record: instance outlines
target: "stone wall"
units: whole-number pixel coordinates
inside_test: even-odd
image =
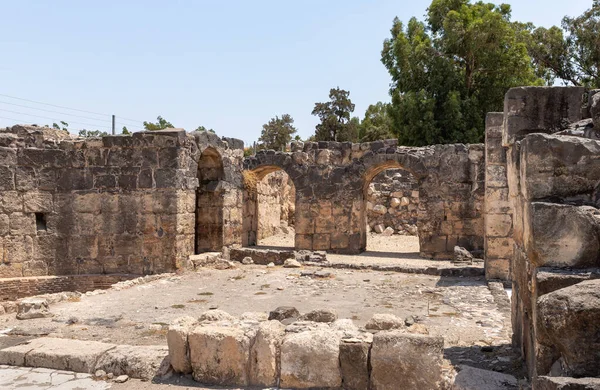
[[[295,204],[295,189],[293,184],[286,173],[282,171],[278,171],[269,174],[257,183],[258,211],[258,223],[257,234],[259,240],[282,232],[282,227],[293,226],[294,222]]]
[[[368,229],[381,234],[386,228],[391,227],[396,234],[417,236],[417,230],[418,209],[419,199],[418,182],[410,172],[400,169],[388,169],[375,176],[369,186],[367,192],[367,217]]]
[[[600,345],[600,279],[600,230],[598,200],[600,141],[596,140],[600,124],[588,119],[594,111],[600,112],[600,99],[595,100],[581,87],[532,87],[512,89],[506,94],[502,133],[503,146],[507,149],[507,171],[510,211],[513,215],[513,234],[514,242],[511,269],[513,283],[512,312],[514,343],[521,349],[531,377],[547,375],[569,377],[600,377],[600,358],[597,352]],[[497,202],[505,207],[506,199]]]
[[[67,132],[37,127],[15,126],[0,133],[0,198],[2,202],[0,212],[0,277],[118,273],[123,274],[145,274],[168,272],[186,265],[188,256],[194,253],[195,237],[206,233],[194,222],[199,211],[195,207],[198,184],[198,162],[203,151],[212,143],[222,154],[226,175],[217,183],[223,194],[222,245],[241,243],[241,173],[242,145],[229,146],[226,141],[200,134],[187,134],[182,130],[174,129],[121,136],[82,139],[70,136]]]
[[[47,276],[0,279],[0,301],[10,301],[25,297],[43,294],[47,294],[68,291],[75,291],[83,293],[99,289],[106,289],[119,282],[132,279],[136,277],[135,275],[124,275],[120,274],[104,275],[99,275],[94,275]]]
[[[419,202],[417,222],[422,256],[432,258],[452,258],[454,245],[459,245],[471,250],[483,250],[484,145],[437,145],[420,148],[398,147],[396,139],[359,144],[331,142],[292,142],[292,152],[260,151],[254,156],[245,159],[244,167],[261,179],[270,173],[282,169],[288,174],[296,187],[295,234],[295,245],[297,249],[322,250],[344,253],[358,253],[366,249],[367,188],[372,179],[386,169],[401,168],[410,171],[419,183]],[[256,233],[248,230],[245,235],[251,237]],[[253,228],[254,224],[249,222],[244,226]]]
[[[506,151],[502,145],[502,136],[504,113],[488,113],[486,120],[485,158],[486,162],[485,203],[485,266],[487,279],[493,279],[510,280],[510,260],[513,255],[513,215],[509,200],[509,193],[506,162],[507,162]]]

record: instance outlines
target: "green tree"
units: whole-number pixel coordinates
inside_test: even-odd
[[[316,103],[311,115],[318,116],[321,122],[316,126],[315,137],[317,141],[358,141],[359,122],[359,118],[352,118],[351,115],[354,112],[355,106],[349,98],[350,92],[338,88],[331,88],[329,95],[330,101],[322,103]]]
[[[390,104],[379,102],[374,105],[370,105],[365,112],[365,116],[359,127],[359,138],[361,142],[370,142],[378,140],[395,138],[392,131],[393,124],[390,116],[388,113]]]
[[[155,123],[143,121],[143,125],[145,129],[145,130],[152,131],[161,130],[169,128],[174,128],[174,126],[169,122],[160,116],[157,117],[157,122]]]
[[[600,0],[594,0],[591,8],[578,17],[571,17],[565,16],[562,21],[561,28],[554,26],[550,28],[527,26],[531,31],[531,38],[527,41],[530,54],[539,70],[538,73],[544,76],[548,84],[553,84],[556,79],[567,85],[585,86],[591,88],[600,88]]]
[[[56,123],[53,123],[52,128],[59,130],[63,130],[68,131],[68,127],[69,125],[68,123],[64,121],[60,121],[60,125]]]
[[[402,144],[419,146],[433,143],[480,142],[484,136],[484,119],[487,112],[502,110],[504,95],[509,88],[522,85],[538,85],[544,82],[536,75],[531,59],[528,55],[526,42],[522,39],[522,25],[510,21],[510,5],[502,4],[498,6],[481,2],[472,3],[468,0],[433,0],[428,10],[426,22],[411,18],[406,27],[398,18],[394,19],[390,38],[383,41],[382,60],[392,78],[390,91],[392,102],[388,110],[393,125],[392,129]]]
[[[122,133],[120,134],[129,135],[132,133],[126,128],[128,127],[124,126],[122,128]]]
[[[292,139],[292,135],[296,133],[297,129],[293,126],[294,120],[289,114],[283,114],[280,119],[277,115],[267,123],[263,125],[261,135],[258,141],[261,145],[261,148],[265,149],[282,150]]]

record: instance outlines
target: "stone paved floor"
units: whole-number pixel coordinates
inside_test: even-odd
[[[7,390],[38,390],[46,389],[59,390],[102,390],[112,388],[108,382],[94,380],[91,375],[50,369],[38,368],[12,367],[0,365],[0,389]]]

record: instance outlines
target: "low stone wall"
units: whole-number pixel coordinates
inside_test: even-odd
[[[442,385],[443,338],[410,332],[427,333],[423,329],[415,325],[405,329],[404,322],[391,315],[376,315],[380,319],[369,321],[372,326],[370,331],[359,329],[348,319],[337,320],[332,311],[314,311],[300,316],[313,321],[297,321],[285,326],[286,320],[267,320],[266,313],[246,313],[239,319],[219,310],[204,312],[198,321],[190,317],[182,318],[169,328],[167,337],[171,364],[175,372],[193,375],[195,380],[207,385],[236,386],[278,387],[292,389],[321,388],[359,390],[370,388],[381,390],[439,389]],[[284,308],[279,308],[268,317],[273,318],[275,313],[282,314]]]
[[[25,297],[43,294],[47,294],[70,291],[77,291],[82,293],[99,289],[105,289],[110,288],[113,284],[138,277],[140,275],[120,274],[112,274],[108,275],[75,275],[10,278],[0,279],[0,301],[14,300]]]
[[[367,217],[368,229],[381,234],[386,228],[391,227],[396,234],[417,236],[417,224],[419,198],[418,183],[415,177],[406,170],[398,169],[388,169],[375,176],[372,181],[367,190]]]

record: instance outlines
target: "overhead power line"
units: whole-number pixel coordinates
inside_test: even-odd
[[[0,96],[4,97],[28,102],[52,107],[64,109],[81,112],[95,115],[106,116],[110,116],[110,114],[101,113],[90,111],[73,108],[65,106],[58,105],[37,101],[13,96],[4,94],[0,94]],[[139,120],[123,117],[118,117],[122,120],[125,120],[138,123],[142,123],[144,122]]]
[[[0,101],[1,104],[6,104],[19,107],[48,112],[62,115],[71,116],[79,118],[94,120],[98,120],[101,118],[99,118],[84,116],[73,114],[51,110],[24,105],[2,101]]]
[[[49,119],[55,121],[60,121],[55,118],[51,117],[32,114],[25,113],[11,110],[8,110],[0,108],[0,111],[10,112],[11,113],[28,116],[41,118],[45,119]],[[96,124],[81,122],[69,121],[69,123],[72,123],[81,125],[97,127],[110,128],[110,126]]]

